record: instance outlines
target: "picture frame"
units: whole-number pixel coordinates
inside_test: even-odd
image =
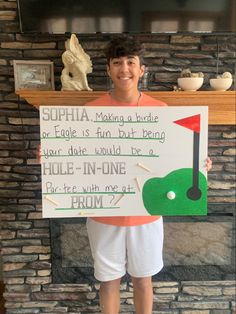
[[[46,60],[13,60],[14,76],[15,86],[15,90],[21,90],[19,89],[30,90],[55,90],[54,79],[54,65],[52,61]]]

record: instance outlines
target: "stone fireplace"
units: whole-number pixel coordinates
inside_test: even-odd
[[[24,182],[24,193],[20,195],[13,189],[1,189],[2,194],[1,217],[5,222],[2,229],[3,241],[2,253],[3,257],[6,305],[8,313],[99,313],[98,302],[98,284],[93,277],[92,263],[85,226],[85,219],[42,219],[41,209],[40,182],[33,182],[40,174],[40,169],[33,158],[28,157],[28,166],[19,167],[16,163],[13,169],[33,181]],[[154,312],[159,313],[215,313],[234,313],[234,304],[233,299],[235,288],[234,278],[235,274],[235,225],[233,180],[235,163],[234,141],[235,135],[233,125],[217,125],[217,120],[215,125],[209,125],[209,154],[214,162],[214,169],[209,175],[208,216],[196,217],[165,217],[165,243],[164,248],[165,266],[161,273],[154,277]],[[121,284],[122,313],[133,313],[132,294],[132,287],[127,276]],[[211,115],[210,120],[218,114],[209,101]],[[39,117],[32,118],[31,127],[38,133],[38,127],[33,126]],[[26,143],[30,144],[32,135],[27,132],[26,137]],[[229,120],[231,119],[231,107],[227,101]],[[20,158],[19,152],[11,158]],[[16,124],[19,118],[11,119]],[[36,139],[34,149],[38,145]],[[207,93],[202,95],[207,98]],[[32,157],[36,153],[32,151]],[[212,103],[216,104],[213,98]]]

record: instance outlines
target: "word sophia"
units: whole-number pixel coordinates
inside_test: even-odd
[[[43,107],[42,110],[41,114],[42,116],[42,120],[47,121],[89,121],[88,113],[87,112],[85,108],[81,108],[75,107],[65,108]]]

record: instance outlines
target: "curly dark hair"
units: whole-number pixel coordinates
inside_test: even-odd
[[[140,60],[140,64],[143,65],[144,63],[143,57],[144,53],[144,48],[143,46],[138,40],[131,36],[121,35],[123,36],[116,37],[111,40],[108,44],[105,51],[107,62],[108,65],[110,61],[110,60],[114,58],[116,58],[128,56],[138,56]]]

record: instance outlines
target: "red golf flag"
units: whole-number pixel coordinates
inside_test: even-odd
[[[189,117],[174,121],[174,123],[175,123],[182,126],[187,128],[195,132],[200,133],[200,114],[192,116]]]

